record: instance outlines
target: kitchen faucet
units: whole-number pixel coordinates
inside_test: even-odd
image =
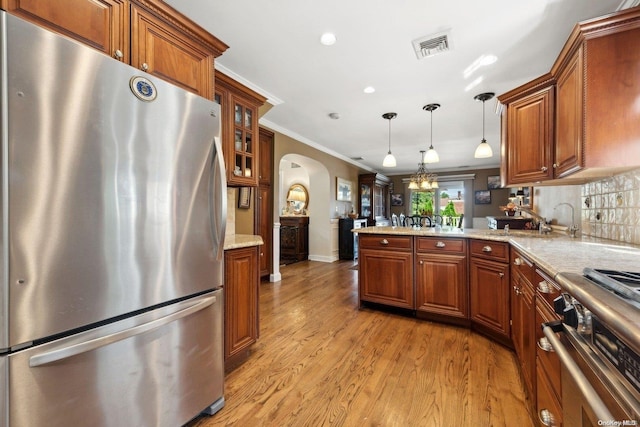
[[[572,237],[576,237],[577,232],[579,229],[576,223],[575,222],[574,212],[574,208],[572,204],[565,202],[557,204],[554,208],[554,210],[558,207],[564,205],[566,205],[570,207],[571,211],[572,222],[570,227],[569,229],[571,238]]]
[[[521,211],[525,212],[531,216],[535,226],[536,224],[540,233],[546,233],[544,234],[551,233],[552,229],[547,223],[545,218],[541,216],[531,209],[521,206],[516,206],[516,211]]]

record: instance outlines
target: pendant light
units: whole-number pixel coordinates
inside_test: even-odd
[[[423,110],[431,112],[431,133],[430,146],[426,153],[424,157],[424,163],[435,163],[439,162],[439,156],[433,147],[433,111],[439,108],[441,104],[434,103],[423,106]]]
[[[396,160],[391,151],[391,120],[395,118],[398,114],[391,112],[390,113],[386,113],[381,116],[389,121],[389,149],[388,153],[384,158],[382,166],[385,167],[396,167]]]
[[[488,158],[493,156],[492,150],[490,146],[487,142],[484,135],[485,133],[485,109],[484,105],[485,101],[490,99],[494,97],[494,93],[488,92],[490,93],[483,93],[475,96],[474,99],[483,102],[483,124],[482,139],[480,143],[477,147],[475,151],[474,158]]]

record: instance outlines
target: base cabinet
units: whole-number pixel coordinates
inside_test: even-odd
[[[225,346],[224,359],[227,366],[242,356],[249,347],[256,342],[259,336],[259,303],[258,246],[235,249],[225,251],[224,259],[225,263],[224,270],[225,322],[224,335]]]
[[[360,235],[359,276],[359,294],[360,302],[371,302],[408,309],[414,309],[413,258],[413,238],[409,236],[367,235]]]
[[[309,217],[303,216],[292,216],[288,217],[280,217],[280,258],[283,263],[291,263],[301,261],[308,259],[308,233]]]
[[[426,237],[417,238],[415,265],[416,275],[415,279],[417,316],[448,322],[468,324],[469,314],[467,276],[466,239],[442,239]]]
[[[470,315],[472,327],[481,332],[506,345],[511,346],[510,310],[509,299],[509,243],[479,240],[472,240],[470,244],[471,259],[469,264],[470,268]]]

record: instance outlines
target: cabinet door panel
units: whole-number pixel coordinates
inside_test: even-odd
[[[239,353],[257,341],[259,333],[258,314],[258,272],[257,247],[250,247],[225,251],[225,283],[224,287],[225,303],[225,359]]]
[[[555,147],[554,174],[556,178],[565,176],[581,168],[583,164],[582,158],[583,134],[583,102],[584,96],[583,81],[583,69],[582,48],[580,48],[565,69],[559,74],[556,86],[557,95],[556,112],[556,138]]]
[[[65,6],[61,7],[57,0],[9,0],[7,6],[9,12],[33,23],[72,38],[110,56],[114,56],[115,50],[120,50],[123,54],[121,59],[128,63],[129,55],[128,43],[129,25],[129,17],[128,4],[125,4],[125,0],[65,0]]]
[[[205,46],[200,45],[194,40],[184,37],[173,28],[157,20],[140,8],[132,7],[132,40],[131,65],[208,99],[213,99],[213,57]]]
[[[451,255],[431,255],[425,254],[416,256],[416,310],[462,318],[468,318],[468,293],[466,271],[466,257]]]
[[[360,300],[411,309],[414,309],[413,282],[413,269],[412,260],[413,254],[408,252],[404,253],[391,251],[362,249],[360,253],[359,264],[359,286]]]
[[[508,172],[508,183],[524,183],[550,179],[553,172],[552,166],[553,122],[553,89],[550,88],[511,103],[508,107]]]
[[[505,264],[473,258],[470,263],[470,292],[471,296],[470,315],[472,320],[484,326],[506,338],[510,338],[509,291],[509,265]]]

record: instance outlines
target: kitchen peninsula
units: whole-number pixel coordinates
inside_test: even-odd
[[[589,283],[577,286],[566,278],[576,274],[581,278],[585,268],[599,270],[638,271],[637,262],[640,255],[640,246],[623,244],[609,240],[585,236],[574,238],[562,233],[541,234],[537,231],[513,230],[509,231],[447,228],[425,228],[416,230],[403,227],[367,227],[357,230],[361,247],[359,263],[359,299],[361,306],[400,308],[416,317],[468,327],[515,350],[524,384],[535,412],[541,417],[551,417],[560,423],[564,414],[560,375],[561,365],[556,353],[552,351],[539,325],[564,319],[558,312],[558,302],[566,301],[567,295],[579,295],[580,301],[604,322],[615,327],[620,338],[637,353],[640,349],[640,319],[635,311],[611,293]]]

